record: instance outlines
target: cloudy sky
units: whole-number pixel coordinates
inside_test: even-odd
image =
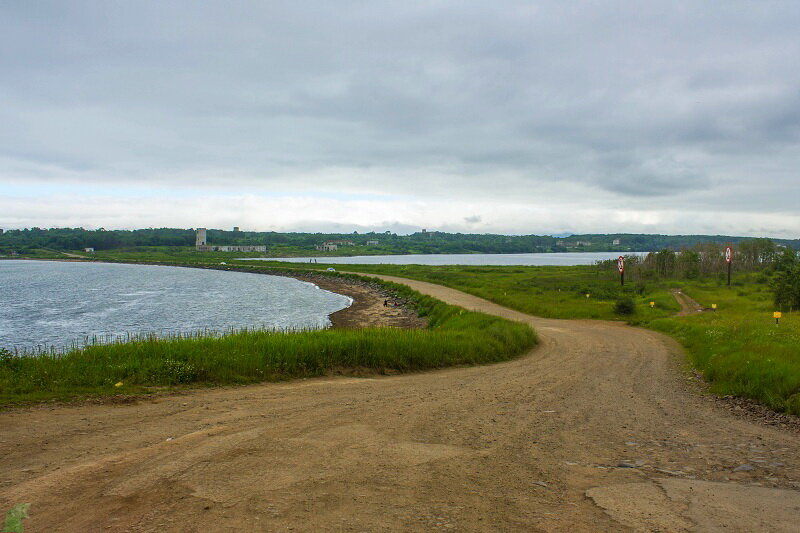
[[[800,230],[800,1],[453,1],[388,2],[379,0],[210,2],[12,1],[0,2],[0,227],[230,227],[258,230],[438,230],[521,234],[579,232],[714,233],[798,238]]]

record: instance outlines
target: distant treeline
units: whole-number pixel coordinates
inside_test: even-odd
[[[293,233],[230,231],[211,229],[207,231],[208,243],[220,245],[267,245],[269,250],[305,252],[312,253],[317,245],[330,241],[338,242],[338,254],[391,253],[395,254],[482,253],[524,253],[580,251],[617,251],[622,252],[692,249],[696,246],[738,244],[754,240],[743,237],[699,235],[600,234],[573,235],[566,237],[531,235],[519,236],[433,232],[419,232],[409,235],[399,235],[392,233]],[[29,229],[7,230],[0,234],[0,252],[7,253],[14,251],[20,253],[41,248],[63,251],[93,248],[97,251],[141,247],[189,247],[195,244],[194,229],[156,228],[129,230],[86,230],[82,228]],[[800,240],[774,239],[774,244],[800,249]]]
[[[659,251],[649,253],[645,256],[637,255],[625,255],[625,267],[626,277],[629,273],[632,279],[644,280],[662,278],[677,278],[694,279],[702,275],[715,274],[721,275],[726,272],[725,245],[711,242],[706,242],[677,250],[664,248]],[[797,253],[795,249],[765,238],[756,238],[752,239],[742,239],[732,246],[732,267],[737,271],[753,272],[772,268],[786,257],[796,257]],[[606,270],[617,270],[617,260],[599,261],[600,267]]]
[[[755,277],[757,282],[769,284],[773,292],[775,305],[780,309],[796,310],[800,308],[800,260],[797,250],[786,246],[778,245],[770,239],[761,238],[743,240],[733,247],[731,270],[737,272],[762,272]],[[726,276],[728,267],[725,252],[725,247],[714,243],[704,243],[677,251],[665,248],[657,252],[650,252],[646,256],[632,255],[625,255],[625,276],[639,286],[644,286],[644,282],[657,279],[672,279],[677,278],[692,279],[717,275],[722,281]],[[599,268],[608,272],[617,271],[617,260],[598,261]]]

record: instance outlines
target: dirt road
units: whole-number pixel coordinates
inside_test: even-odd
[[[686,316],[701,312],[705,310],[699,303],[684,293],[679,289],[672,289],[671,293],[681,307],[681,311],[676,314],[676,316]]]
[[[336,378],[200,391],[125,405],[89,405],[17,409],[0,415],[0,508],[31,502],[27,531],[382,531],[386,530],[541,531],[796,531],[800,516],[800,439],[797,434],[757,424],[731,414],[697,392],[698,384],[681,371],[682,359],[669,339],[655,333],[612,323],[548,320],[531,317],[456,291],[425,283],[407,282],[416,289],[452,303],[531,323],[540,332],[542,344],[523,358],[503,364],[374,379]]]

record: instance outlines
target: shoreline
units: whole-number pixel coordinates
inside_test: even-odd
[[[393,295],[377,282],[339,277],[313,271],[259,270],[231,265],[210,265],[168,264],[138,261],[101,261],[89,259],[66,258],[62,259],[22,259],[16,260],[30,260],[116,264],[133,264],[153,266],[164,266],[249,273],[287,277],[310,283],[321,289],[351,298],[351,305],[328,315],[332,329],[394,328],[407,329],[421,329],[427,327],[427,320],[420,317],[402,301],[396,299]],[[385,299],[398,304],[384,307]]]
[[[330,314],[329,318],[332,329],[357,329],[375,327],[383,327],[407,329],[418,329],[426,327],[427,321],[417,315],[415,311],[402,304],[395,307],[384,307],[383,302],[387,300],[392,300],[393,296],[376,283],[332,277],[323,275],[301,276],[287,276],[312,283],[321,289],[349,297],[353,301],[349,306]]]
[[[218,270],[287,277],[310,283],[321,289],[349,297],[352,301],[349,306],[329,315],[332,329],[396,328],[403,329],[424,329],[427,325],[427,320],[418,316],[416,312],[408,307],[405,302],[398,299],[377,282],[339,277],[313,271],[256,270],[230,265],[168,265],[138,262],[113,262],[119,264],[143,264],[157,266],[171,266]],[[387,300],[398,305],[383,306]]]

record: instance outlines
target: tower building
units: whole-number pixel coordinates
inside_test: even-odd
[[[205,246],[207,245],[206,228],[196,228],[196,247]]]

